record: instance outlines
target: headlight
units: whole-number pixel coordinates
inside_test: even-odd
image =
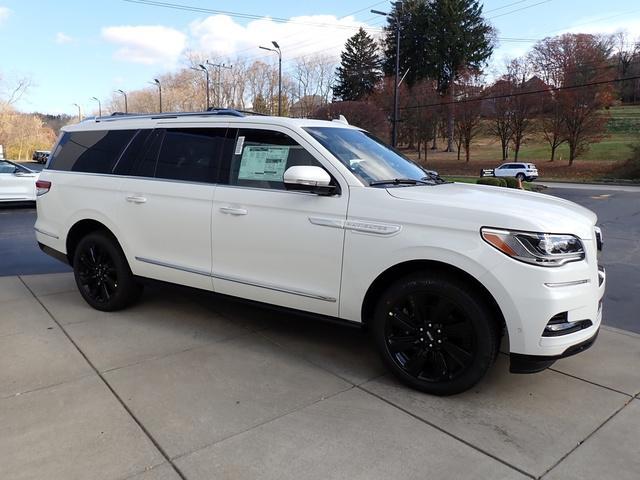
[[[517,260],[536,265],[551,267],[561,266],[569,262],[578,261],[585,258],[584,247],[580,239],[573,235],[537,233],[531,232],[513,231],[489,228],[481,228],[481,236],[488,243],[505,254]]]

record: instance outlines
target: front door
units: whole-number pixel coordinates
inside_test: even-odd
[[[326,168],[338,186],[339,174],[328,164],[324,164],[304,140],[293,132],[273,127],[272,129],[244,128],[237,131],[230,130],[235,136],[234,148],[229,154],[215,193],[212,213],[213,265],[212,274],[215,292],[327,315],[337,316],[341,274],[344,231],[341,227],[346,218],[348,190],[344,184],[338,195],[328,196],[286,190],[283,181],[283,173],[289,167],[295,165],[316,165]]]

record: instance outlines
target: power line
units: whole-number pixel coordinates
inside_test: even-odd
[[[540,2],[522,7],[514,10],[490,17],[487,19],[490,20],[508,15],[537,6],[543,4],[548,3],[553,0],[542,0]]]
[[[440,106],[456,104],[508,98],[527,95],[555,92],[608,84],[640,79],[640,75],[628,77],[618,79],[598,81],[575,85],[559,87],[550,87],[546,89],[535,90],[508,94],[504,94],[485,97],[480,97],[476,98],[435,103],[430,104],[412,105],[404,107],[401,107],[401,110],[407,110],[419,108],[435,107]]]
[[[494,8],[490,10],[485,11],[484,14],[489,13],[507,8],[511,6],[512,6],[523,3],[530,0],[521,0],[514,2],[504,5],[500,7]]]
[[[277,23],[287,23],[310,26],[352,29],[359,29],[361,26],[338,25],[334,24],[311,22],[302,22],[280,17],[272,17],[260,15],[236,12],[198,7],[189,5],[158,1],[154,0],[123,0],[127,2],[138,4],[191,12],[212,14],[217,15],[225,15],[230,17],[255,20],[270,20]]]

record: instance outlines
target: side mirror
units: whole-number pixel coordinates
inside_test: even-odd
[[[283,178],[285,186],[288,190],[304,191],[314,193],[321,195],[333,195],[336,191],[336,186],[331,184],[331,177],[323,168],[316,166],[292,166],[285,170]]]

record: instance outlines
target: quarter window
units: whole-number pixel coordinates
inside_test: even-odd
[[[306,150],[289,136],[281,132],[257,129],[240,129],[236,138],[231,164],[228,174],[228,180],[230,184],[258,188],[285,190],[283,175],[287,168],[300,165],[321,166],[319,162]]]
[[[134,136],[136,130],[111,130],[107,131],[95,130],[90,131],[68,132],[64,133],[53,155],[48,168],[56,170],[97,173],[110,173],[123,150]]]

